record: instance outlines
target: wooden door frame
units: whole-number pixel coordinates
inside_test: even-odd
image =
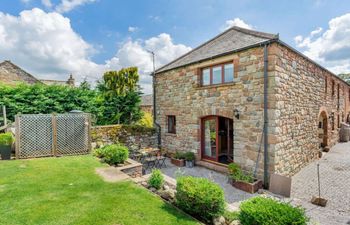
[[[211,115],[200,118],[202,119],[201,120],[201,125],[200,127],[201,137],[200,141],[201,145],[201,150],[200,148],[201,154],[201,158],[204,159],[216,162],[218,162],[218,146],[219,148],[218,139],[218,128],[219,116]],[[216,134],[216,155],[215,157],[211,157],[205,156],[205,135],[204,131],[205,127],[205,121],[210,120],[212,119],[215,119],[216,124],[215,128]]]

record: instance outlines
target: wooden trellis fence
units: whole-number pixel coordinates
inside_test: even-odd
[[[25,158],[29,158],[51,156],[58,156],[69,155],[86,154],[90,152],[91,148],[90,132],[91,122],[90,114],[80,113],[68,113],[66,114],[29,114],[17,115],[15,119],[16,131],[16,158],[20,159]]]

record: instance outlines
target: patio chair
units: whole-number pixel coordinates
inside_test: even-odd
[[[157,156],[156,165],[157,168],[161,169],[163,166],[166,167],[166,162],[165,164],[166,157],[165,157],[161,155],[159,156]]]
[[[157,158],[151,154],[147,154],[149,155],[145,156],[144,163],[145,167],[145,171],[147,171],[149,169],[153,169],[156,165]]]

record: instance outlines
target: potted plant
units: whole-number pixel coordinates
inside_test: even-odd
[[[232,163],[228,165],[229,175],[229,179],[232,186],[243,191],[250,193],[254,193],[261,189],[263,184],[261,180],[255,178],[250,174],[245,174],[237,164],[233,163]]]
[[[185,156],[183,152],[176,151],[172,158],[171,159],[171,163],[179,167],[181,167],[185,166],[185,160],[184,162]]]
[[[195,158],[195,154],[192,152],[188,152],[186,153],[185,154],[185,161],[186,167],[192,168],[194,165]]]
[[[6,132],[8,133],[4,133],[0,134],[0,152],[2,160],[10,160],[11,158],[12,145],[14,141],[14,138],[10,132]]]

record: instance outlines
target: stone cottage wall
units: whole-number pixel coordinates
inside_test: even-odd
[[[188,66],[162,73],[156,75],[156,83],[157,121],[161,126],[161,131],[162,147],[169,151],[191,151],[197,154],[199,160],[201,156],[200,147],[200,125],[201,117],[211,115],[215,115],[227,117],[233,119],[234,135],[234,161],[239,164],[245,169],[251,171],[254,169],[258,156],[258,151],[261,146],[261,153],[258,172],[261,176],[263,172],[263,144],[261,141],[261,137],[263,130],[263,89],[264,77],[263,47],[258,47],[241,52]],[[234,83],[201,87],[200,82],[200,68],[225,62],[233,62],[235,67],[234,77],[235,75]],[[167,133],[167,115],[176,115],[176,134]],[[270,87],[269,91],[272,95],[274,90],[273,64],[269,64],[269,79]],[[274,158],[273,151],[274,146],[270,145],[270,171],[273,172]],[[234,109],[238,109],[241,117],[237,120],[234,116]],[[275,113],[270,104],[271,110],[270,115]],[[275,132],[271,127],[270,132]]]
[[[157,147],[157,136],[154,128],[146,128],[138,126],[118,125],[109,125],[107,126],[96,126],[91,128],[91,132],[92,146],[94,148],[104,145],[119,142],[125,144],[131,151],[140,149],[141,148],[146,148],[150,147],[155,148]]]
[[[320,142],[318,134],[318,125],[320,112],[324,110],[329,117],[333,111],[335,115],[335,129],[332,130],[330,119],[328,119],[328,139],[329,147],[335,144],[339,140],[338,117],[344,122],[349,111],[349,87],[342,81],[334,77],[328,72],[310,61],[304,58],[287,48],[276,43],[271,46],[269,52],[270,56],[275,62],[275,82],[276,94],[273,98],[275,102],[276,117],[269,121],[276,127],[276,136],[273,137],[275,145],[275,169],[277,173],[285,175],[293,175],[310,162],[317,159],[319,150]],[[339,83],[340,90],[340,103],[338,108],[337,88]],[[332,97],[332,79],[335,83],[335,92]]]

